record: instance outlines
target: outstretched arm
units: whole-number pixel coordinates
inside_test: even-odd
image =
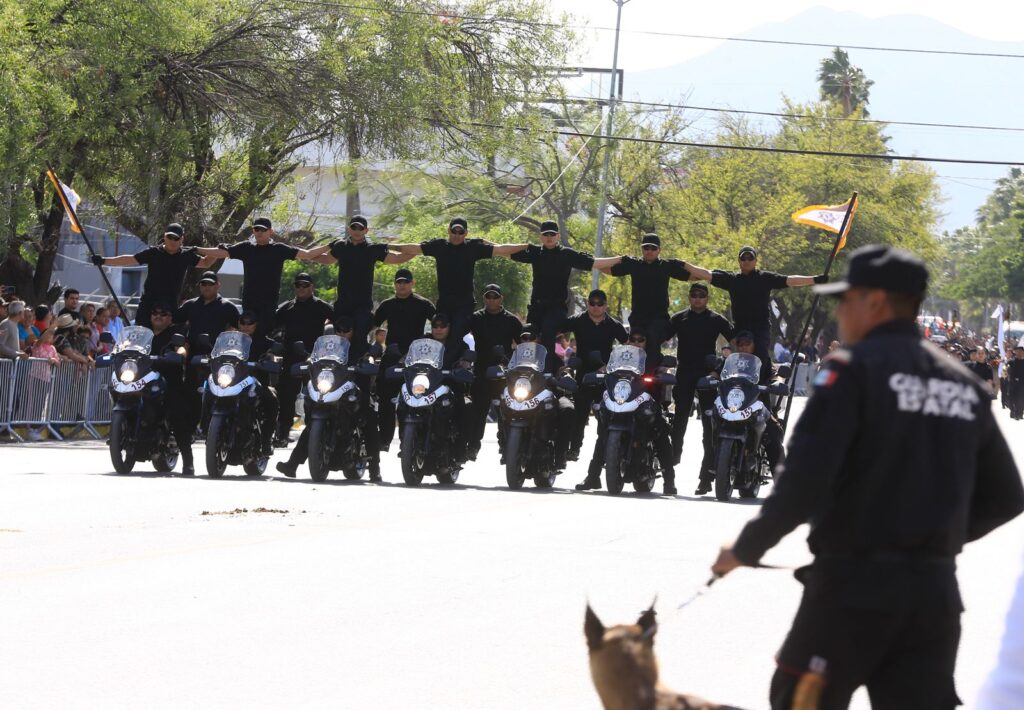
[[[337,263],[337,259],[329,254],[324,254],[311,260],[317,263],[329,265]]]
[[[310,249],[305,249],[299,248],[295,258],[302,261],[316,261],[330,250],[331,246],[330,244],[326,244]]]
[[[493,245],[493,256],[506,256],[523,251],[528,248],[529,244],[525,243],[520,244],[499,244]]]
[[[612,257],[595,258],[593,268],[604,273],[609,273],[608,270],[622,261],[622,255],[618,256]]]
[[[390,250],[384,260],[384,263],[389,264],[399,264],[407,262],[414,258],[415,254],[411,253],[406,253],[391,251]]]
[[[216,259],[225,259],[230,258],[229,252],[224,248],[219,245],[216,247],[196,247],[196,251],[204,258],[209,257]]]
[[[212,257],[203,257],[200,261],[196,263],[194,268],[205,270],[210,268],[218,260]]]
[[[825,283],[827,279],[826,275],[814,276],[790,275],[786,277],[786,283],[788,287],[796,287],[809,286],[818,283]]]
[[[389,245],[389,250],[396,251],[402,254],[418,255],[422,254],[422,248],[420,244],[409,244],[393,244]]]
[[[103,257],[96,255],[92,260],[95,266],[134,266],[140,264],[133,255],[124,255],[109,257]]]
[[[710,271],[704,268],[695,265],[689,262],[683,262],[690,273],[690,280],[706,281],[710,282],[712,278],[712,275]]]

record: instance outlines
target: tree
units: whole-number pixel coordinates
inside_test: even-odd
[[[851,65],[846,50],[836,47],[831,57],[821,60],[817,78],[820,85],[820,96],[823,101],[832,101],[842,107],[842,117],[848,117],[859,107],[863,116],[868,116],[867,106],[869,99],[870,88],[875,82],[867,79],[862,69]]]

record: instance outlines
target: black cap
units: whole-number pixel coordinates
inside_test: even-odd
[[[431,325],[450,326],[450,319],[448,315],[444,313],[436,313],[431,320]]]
[[[928,274],[924,261],[915,255],[904,250],[882,245],[868,245],[858,249],[851,254],[846,277],[841,281],[813,286],[813,291],[819,294],[828,295],[841,293],[852,287],[875,289],[907,294],[923,298],[927,290]]]
[[[647,335],[643,327],[639,325],[631,325],[629,331],[628,335],[631,337],[636,336],[644,337],[646,339]]]
[[[654,245],[660,248],[661,244],[660,237],[656,234],[652,233],[644,234],[641,240],[641,246],[646,245]]]
[[[588,300],[592,299],[597,298],[601,300],[606,303],[607,301],[607,294],[603,290],[599,289],[593,289],[588,295]]]
[[[172,223],[167,226],[165,230],[164,235],[173,235],[179,237],[183,237],[184,231],[182,225],[179,223]]]
[[[756,258],[758,254],[756,249],[752,246],[746,245],[739,250],[738,257],[742,257],[746,254],[749,254],[755,258]]]
[[[339,316],[334,322],[336,331],[341,332],[349,332],[353,330],[354,324],[354,320],[348,316]]]
[[[494,283],[490,283],[485,286],[483,290],[483,295],[487,295],[489,293],[495,293],[502,296],[502,291],[499,285]]]
[[[259,317],[257,313],[250,309],[242,312],[239,317],[239,324],[253,324],[258,323]]]
[[[553,221],[543,221],[540,226],[540,234],[556,234],[560,232],[559,226],[557,222]]]
[[[295,275],[293,282],[294,285],[301,284],[308,284],[312,285],[314,282],[310,274],[306,272],[301,272]]]
[[[708,295],[709,290],[707,285],[702,282],[696,282],[691,284],[689,288],[689,293],[692,294],[696,292],[701,292]]]
[[[216,271],[205,271],[201,276],[199,283],[219,283],[219,277]]]
[[[174,308],[172,305],[165,301],[158,301],[151,306],[150,313],[162,312],[170,314],[173,314]]]
[[[396,271],[394,278],[394,282],[409,282],[413,281],[413,275],[410,269],[405,268],[401,268]]]
[[[368,228],[368,222],[367,218],[361,215],[355,215],[350,219],[349,224],[351,226],[355,225],[359,225],[364,228]]]
[[[253,225],[255,227],[262,227],[268,230],[272,228],[272,224],[270,219],[266,217],[261,217],[254,220]]]
[[[734,337],[734,342],[745,341],[753,342],[754,338],[753,333],[747,330],[743,330],[736,333]]]
[[[457,226],[460,226],[464,229],[468,231],[468,224],[465,218],[461,217],[456,217],[451,219],[448,226],[449,230]]]

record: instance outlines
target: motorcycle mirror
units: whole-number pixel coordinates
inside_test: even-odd
[[[203,348],[208,349],[212,348],[212,342],[208,333],[202,333],[197,336],[196,341],[197,345]]]
[[[336,332],[333,324],[328,323],[324,326],[323,335],[335,335]]]
[[[100,335],[99,342],[109,345],[114,345],[115,341],[112,333],[108,332],[104,332]]]
[[[472,350],[468,350],[461,356],[461,360],[467,363],[471,364],[475,362],[477,357],[476,352]]]
[[[284,355],[285,351],[285,347],[283,343],[277,341],[273,341],[269,349],[270,353],[276,356],[280,356]]]
[[[673,368],[677,367],[677,361],[676,357],[672,356],[665,356],[662,360],[660,366],[666,368]]]
[[[178,333],[171,336],[170,343],[171,347],[176,349],[176,348],[184,346],[186,342],[185,335]]]

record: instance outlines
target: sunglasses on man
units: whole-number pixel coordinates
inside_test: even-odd
[[[502,295],[491,292],[491,293],[484,294],[484,298],[487,300],[496,300],[501,298],[501,296]]]
[[[757,258],[754,255],[750,254],[744,254],[739,257],[740,262],[741,261],[753,261]]]
[[[267,231],[267,228],[262,226],[254,226],[252,229],[253,232],[259,232],[261,233]]]
[[[298,282],[294,283],[294,288],[307,288],[312,287],[312,284],[308,282]]]
[[[642,336],[630,336],[627,342],[630,343],[645,343],[647,339]]]
[[[601,307],[606,305],[604,301],[595,300],[592,300],[588,301],[588,306],[595,307]]]
[[[160,318],[165,317],[169,317],[171,314],[165,311],[159,311],[155,310],[151,312],[151,316]]]
[[[356,223],[348,225],[350,226],[348,227],[354,231],[364,231],[368,228],[366,226]]]
[[[660,249],[658,246],[650,244],[644,244],[646,245],[642,245],[642,250],[645,251],[656,251]]]
[[[239,323],[240,326],[253,326],[257,325],[257,321],[247,320],[240,320]]]
[[[169,233],[164,235],[164,237],[173,241],[180,241],[182,240],[182,236],[171,233]]]
[[[460,227],[456,227],[449,230],[452,234],[458,235],[462,235],[466,233],[466,230]]]

